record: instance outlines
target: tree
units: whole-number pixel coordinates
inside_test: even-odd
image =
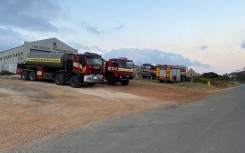
[[[216,73],[212,72],[207,72],[209,73],[203,73],[201,76],[201,77],[206,78],[214,79],[219,77],[221,76]]]
[[[238,72],[233,72],[228,75],[233,79],[231,80],[240,81],[245,81],[245,71],[240,71],[242,72],[236,71]]]
[[[240,81],[245,81],[245,71],[241,72],[240,71],[237,75],[237,80]]]

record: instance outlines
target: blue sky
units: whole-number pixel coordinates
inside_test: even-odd
[[[147,49],[155,49],[172,53],[181,54],[183,57],[198,61],[204,64],[209,64],[212,68],[205,68],[195,67],[199,72],[214,71],[221,74],[245,67],[244,56],[245,58],[245,1],[239,0],[170,0],[120,0],[102,0],[69,0],[0,0],[0,50],[17,46],[25,41],[30,41],[55,37],[63,41],[80,50],[94,50],[101,53],[116,49],[126,48]]]

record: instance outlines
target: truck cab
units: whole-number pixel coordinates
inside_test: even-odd
[[[103,75],[101,75],[102,71],[102,58],[100,55],[93,53],[86,52],[83,54],[74,54],[73,61],[73,70],[74,72],[78,72],[83,78],[83,82],[84,82],[90,85],[94,85],[94,83],[99,82],[101,82],[103,79]]]
[[[141,73],[142,79],[145,79],[150,78],[148,79],[154,80],[156,77],[156,65],[155,65],[148,63],[144,63],[146,64],[142,64],[141,69]]]
[[[133,76],[133,65],[134,65],[132,60],[128,60],[127,58],[122,57],[120,58],[115,58],[109,59],[109,60],[104,63],[106,63],[105,66],[104,70],[105,74],[104,74],[108,84],[110,85],[114,85],[117,83],[115,82],[119,82],[123,85],[128,85],[130,79],[131,81],[134,77]]]

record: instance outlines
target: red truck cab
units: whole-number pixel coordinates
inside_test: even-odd
[[[154,80],[156,77],[156,65],[155,65],[148,63],[144,63],[146,64],[142,64],[141,69],[141,73],[142,79],[147,79],[148,78]]]
[[[109,85],[115,85],[117,81],[118,82],[119,82],[123,85],[128,85],[130,79],[131,81],[134,77],[133,76],[133,65],[134,65],[132,60],[128,60],[127,58],[122,57],[120,58],[112,58],[107,61],[104,62],[104,73],[105,79]]]
[[[73,61],[73,71],[75,72],[79,72],[83,77],[83,82],[85,82],[92,85],[94,83],[99,81],[97,80],[103,80],[103,75],[101,75],[102,71],[102,58],[100,55],[93,53],[86,52],[83,54],[74,54]]]

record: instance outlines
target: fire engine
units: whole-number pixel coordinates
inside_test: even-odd
[[[128,60],[127,58],[121,57],[119,58],[112,58],[107,61],[104,61],[104,66],[103,70],[105,79],[109,85],[114,85],[117,83],[115,82],[120,82],[121,84],[127,86],[129,82],[129,80],[131,80],[134,78],[133,73],[133,65],[134,65],[132,60]]]
[[[76,88],[80,87],[81,83],[86,83],[90,86],[94,86],[96,82],[100,82],[104,80],[102,73],[102,58],[100,55],[93,53],[86,52],[82,54],[57,53],[46,53],[48,54],[41,53],[31,53],[27,55],[26,60],[22,63],[17,64],[18,71],[21,75],[21,79],[26,80],[30,80],[34,81],[38,79],[49,79],[54,80],[55,84],[62,85],[69,81],[70,86]]]
[[[144,63],[146,64],[142,64],[141,69],[141,73],[142,79],[150,78],[151,79],[155,79],[156,77],[156,65],[151,64],[149,63]]]
[[[169,81],[174,83],[178,81],[182,81],[181,82],[185,81],[186,75],[186,67],[181,65],[157,65],[156,72],[156,78],[161,82],[165,81]]]

